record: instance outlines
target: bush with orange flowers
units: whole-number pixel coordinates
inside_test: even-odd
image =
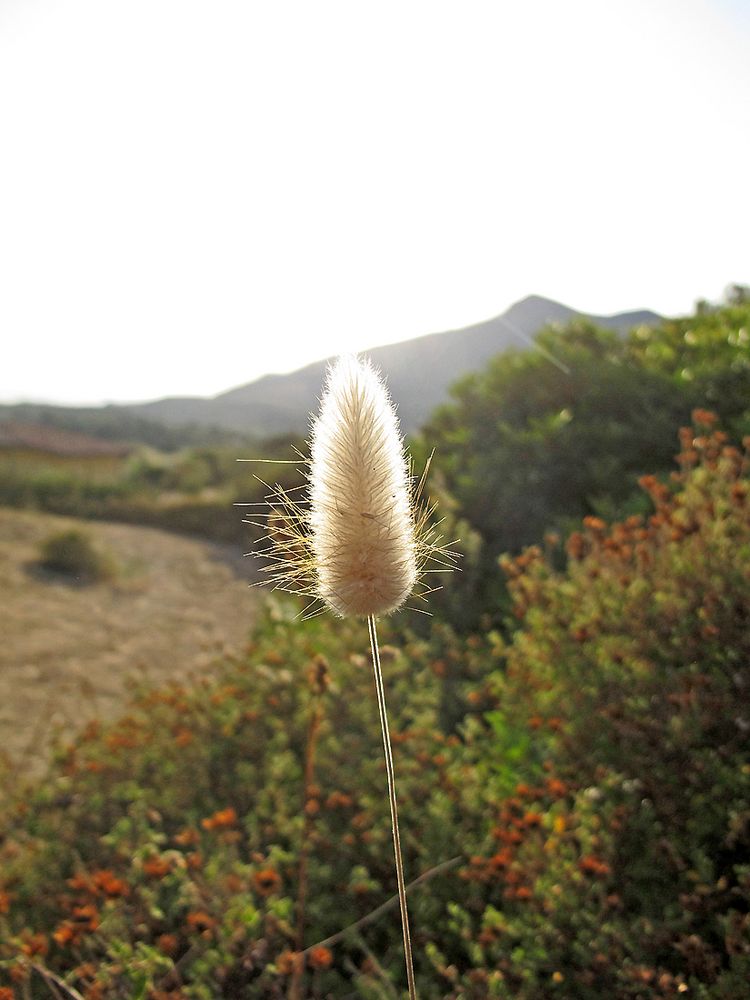
[[[431,873],[409,896],[418,989],[423,1000],[601,1000],[655,1000],[672,997],[729,1000],[743,996],[750,976],[750,771],[747,758],[750,642],[750,502],[747,448],[731,444],[708,412],[682,432],[678,473],[641,481],[650,510],[613,524],[588,519],[567,542],[567,565],[552,541],[503,560],[512,601],[506,630],[460,636],[439,620],[418,636],[397,619],[384,626],[382,640],[394,738],[407,880]],[[246,655],[218,664],[211,678],[140,692],[121,720],[89,729],[59,751],[45,778],[7,797],[0,825],[0,991],[37,1000],[50,994],[34,967],[46,968],[85,997],[285,998],[301,961],[303,996],[381,996],[403,986],[400,927],[387,915],[359,923],[395,894],[389,819],[383,801],[379,727],[367,659],[350,653],[361,638],[358,623],[295,620],[297,605],[271,600]],[[296,942],[299,860],[303,842],[308,866],[303,951]],[[304,775],[312,713],[317,713],[314,774]],[[325,688],[310,682],[322,655],[329,666]]]
[[[668,481],[646,476],[641,484],[651,500],[652,513],[610,526],[589,519],[574,540],[567,568],[560,572],[538,548],[505,563],[515,614],[522,624],[507,649],[505,670],[495,676],[495,694],[502,707],[487,717],[505,735],[512,715],[526,719],[533,734],[533,752],[525,752],[526,767],[541,755],[539,788],[521,787],[503,803],[490,845],[463,872],[468,883],[496,893],[474,932],[485,953],[481,962],[501,969],[511,997],[545,997],[557,972],[562,978],[554,988],[580,998],[630,998],[686,995],[727,999],[744,995],[750,976],[750,769],[747,753],[750,724],[750,507],[747,503],[750,437],[741,449],[729,443],[712,414],[698,410],[692,427],[682,430],[679,469]],[[530,798],[541,823],[528,823]]]

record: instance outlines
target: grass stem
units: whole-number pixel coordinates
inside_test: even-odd
[[[399,901],[401,916],[409,999],[416,1000],[417,996],[415,984],[404,875],[400,840],[394,770],[380,657],[375,619],[374,615],[368,615],[368,626],[385,759],[393,837]]]

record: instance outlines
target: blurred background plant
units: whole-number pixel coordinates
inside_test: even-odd
[[[76,528],[49,535],[40,546],[40,557],[38,565],[42,569],[66,578],[74,582],[83,584],[99,582],[114,575],[115,567],[112,557],[96,548],[90,536]]]

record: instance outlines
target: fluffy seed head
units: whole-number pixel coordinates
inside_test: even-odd
[[[396,416],[383,382],[370,362],[346,355],[329,368],[319,414],[312,422],[310,459],[298,453],[306,483],[288,490],[276,483],[261,503],[240,504],[261,509],[246,523],[265,530],[252,553],[268,561],[262,570],[275,588],[314,599],[301,613],[308,618],[327,608],[340,616],[381,616],[399,608],[413,591],[417,600],[424,602],[436,588],[427,585],[427,575],[452,572],[458,554],[442,541],[434,503],[422,499],[429,461],[418,483],[410,477]],[[298,500],[298,490],[306,491]]]
[[[317,596],[339,616],[385,615],[397,609],[413,590],[417,577],[417,550],[408,469],[396,416],[384,384],[370,362],[346,355],[330,367],[319,413],[312,426],[309,478],[309,511],[310,544],[315,567]]]

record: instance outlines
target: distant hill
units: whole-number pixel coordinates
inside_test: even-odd
[[[407,433],[416,430],[438,404],[446,400],[449,386],[464,374],[481,369],[490,357],[512,346],[523,347],[547,322],[564,323],[583,314],[557,302],[537,296],[530,296],[516,303],[500,316],[462,329],[427,335],[399,343],[374,348],[365,352],[384,373],[393,397],[397,402],[402,427]],[[327,359],[284,375],[269,375],[211,398],[168,398],[129,408],[131,413],[172,426],[187,424],[215,426],[259,436],[306,432],[309,412],[316,410]],[[661,317],[653,311],[641,310],[609,316],[589,316],[597,324],[624,332],[635,325],[659,323]]]
[[[0,423],[34,427],[41,437],[48,430],[59,429],[102,441],[149,445],[163,451],[172,451],[189,446],[247,443],[249,435],[207,425],[178,424],[168,425],[158,420],[148,420],[124,406],[109,404],[102,406],[81,407],[35,403],[0,404]]]
[[[231,440],[306,433],[310,411],[316,410],[328,358],[285,375],[269,375],[211,398],[198,397],[166,398],[138,405],[79,408],[30,404],[0,406],[0,419],[60,427],[111,440],[142,442],[167,450],[187,445],[226,443]],[[490,320],[461,329],[427,335],[399,343],[376,347],[364,352],[382,369],[398,409],[402,427],[407,434],[419,428],[437,405],[447,400],[449,386],[464,374],[481,369],[491,357],[511,347],[529,346],[532,338],[546,323],[564,323],[583,315],[602,326],[624,332],[636,325],[659,323],[661,316],[645,309],[611,316],[588,316],[555,301],[532,295],[511,306],[506,312]]]
[[[101,438],[44,424],[28,424],[12,421],[0,421],[0,454],[4,452],[30,452],[67,457],[86,458],[124,458],[133,450],[128,444],[107,441]]]

